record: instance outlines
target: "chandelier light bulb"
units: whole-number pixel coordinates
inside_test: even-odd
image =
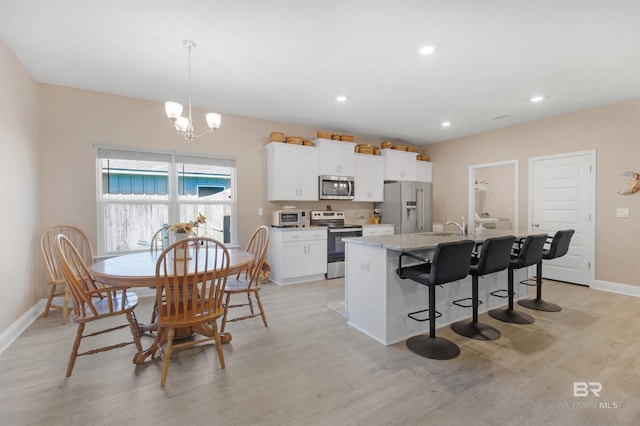
[[[165,111],[167,116],[170,120],[174,120],[178,118],[182,115],[183,106],[180,104],[176,102],[168,101],[169,102],[165,102]]]
[[[176,129],[180,132],[187,132],[189,125],[189,119],[181,116],[177,118],[174,124],[175,124]]]
[[[206,117],[207,124],[209,128],[214,130],[219,128],[221,124],[221,115],[217,113],[207,113],[205,117]]]

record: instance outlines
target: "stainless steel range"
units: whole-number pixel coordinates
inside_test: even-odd
[[[326,279],[344,277],[345,273],[345,253],[346,245],[343,238],[358,237],[362,236],[362,225],[351,225],[345,224],[345,215],[344,211],[336,211],[329,210],[325,211],[311,211],[310,226],[327,226],[328,230],[327,245],[327,263],[328,261]]]

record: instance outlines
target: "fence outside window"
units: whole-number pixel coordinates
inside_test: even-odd
[[[167,224],[192,221],[201,213],[207,217],[206,223],[195,229],[198,235],[214,238],[226,244],[236,244],[236,222],[235,159],[230,158],[188,154],[136,151],[119,148],[98,147],[97,151],[98,217],[98,253],[109,254],[146,250],[155,231]]]

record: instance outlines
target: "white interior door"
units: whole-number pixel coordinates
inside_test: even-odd
[[[593,277],[594,235],[594,227],[595,157],[595,151],[590,151],[535,158],[530,158],[530,233],[547,233],[551,235],[562,229],[575,229],[567,255],[554,260],[543,261],[543,277],[577,284],[590,285]]]

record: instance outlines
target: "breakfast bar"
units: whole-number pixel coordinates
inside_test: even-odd
[[[462,236],[458,233],[440,232],[405,234],[352,238],[346,239],[345,314],[348,319],[348,324],[384,345],[390,345],[407,339],[412,336],[428,332],[429,322],[418,322],[409,318],[406,314],[428,307],[428,288],[408,279],[400,279],[396,273],[399,255],[403,252],[410,252],[426,259],[430,259],[435,248],[439,243],[467,239],[475,240],[478,244],[488,238],[513,235],[519,238],[527,236],[505,230],[486,230],[481,233]],[[438,298],[435,309],[442,314],[436,326],[440,327],[471,316],[471,309],[458,306],[451,302],[471,296],[471,276],[446,285],[438,289]],[[507,299],[491,296],[490,292],[507,289],[507,270],[481,277],[479,287],[480,313],[506,304]],[[527,269],[514,270],[514,300],[527,296],[527,286],[518,283],[527,278]]]

